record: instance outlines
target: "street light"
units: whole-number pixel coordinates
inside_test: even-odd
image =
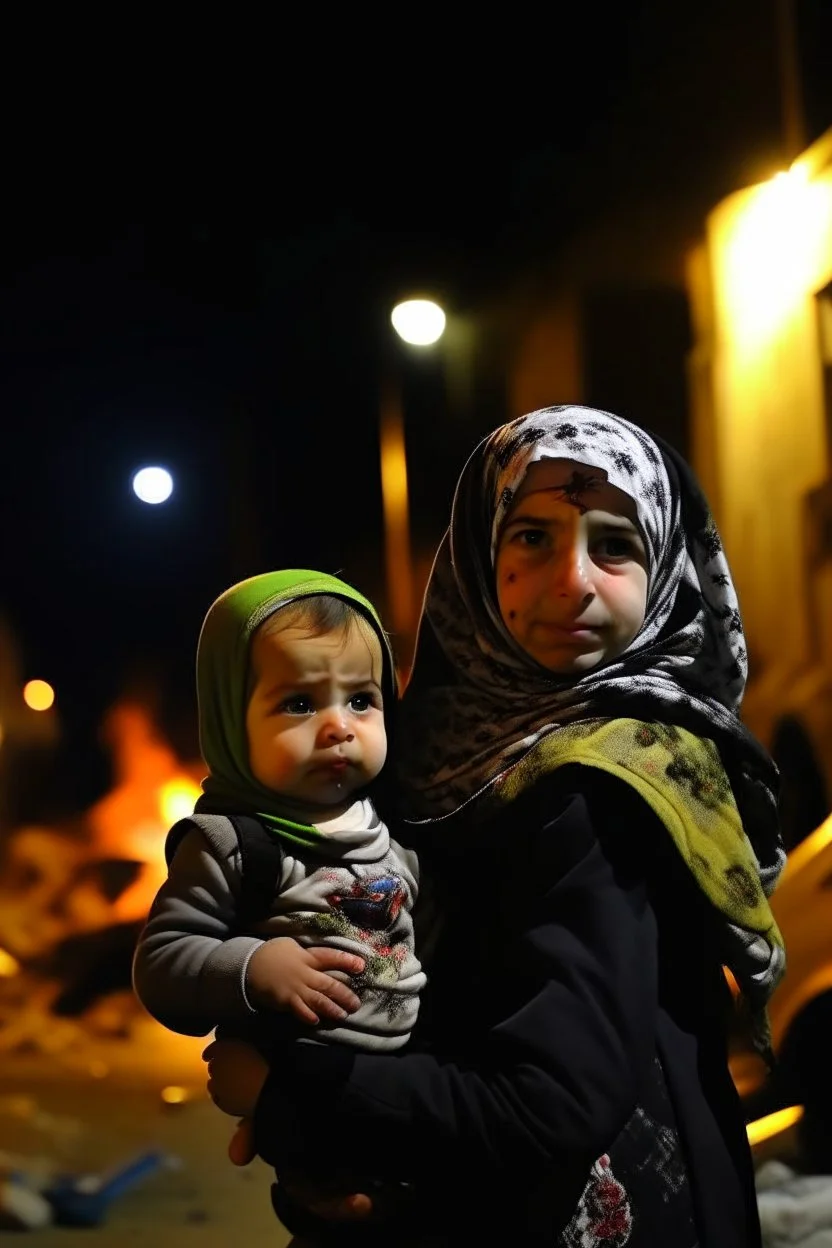
[[[415,615],[413,589],[413,568],[409,526],[407,466],[401,392],[396,369],[390,367],[383,378],[380,417],[381,482],[385,539],[385,570],[390,620],[400,657],[406,655],[408,668],[415,634]],[[445,327],[445,315],[439,304],[427,299],[413,299],[397,304],[391,312],[391,324],[401,339],[410,345],[421,348],[433,345],[440,339]]]
[[[423,346],[433,345],[443,334],[446,322],[445,313],[434,301],[422,299],[413,299],[397,304],[391,312],[391,321],[395,330],[402,339],[410,345]]]
[[[165,468],[158,466],[149,466],[141,469],[135,473],[132,479],[132,487],[135,494],[143,503],[157,505],[167,500],[171,495],[173,488],[173,480],[170,473]]]

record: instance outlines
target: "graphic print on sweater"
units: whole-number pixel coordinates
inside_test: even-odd
[[[352,987],[363,1001],[374,1001],[382,1007],[390,1022],[394,1022],[408,1003],[402,994],[390,991],[401,979],[403,966],[412,953],[404,939],[406,929],[394,930],[401,911],[408,901],[407,887],[400,877],[387,871],[377,876],[350,876],[345,880],[343,871],[332,871],[329,875],[333,887],[324,896],[330,910],[304,916],[306,932],[316,932],[323,938],[335,937],[360,945],[365,961],[365,971],[351,978]]]

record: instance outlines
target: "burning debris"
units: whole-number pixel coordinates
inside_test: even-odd
[[[253,1176],[229,1166],[226,1157],[227,1124],[208,1101],[202,1057],[205,1039],[171,1034],[142,1010],[131,993],[130,973],[135,939],[165,872],[163,846],[168,827],[193,808],[203,770],[200,762],[183,763],[163,740],[143,707],[127,702],[114,708],[105,725],[116,776],[111,791],[71,824],[15,827],[0,843],[0,1055],[4,1076],[0,1091],[0,1230],[57,1236],[57,1227],[94,1227],[104,1243],[123,1243],[136,1225],[150,1224],[155,1243],[154,1202],[159,1199],[173,1227],[227,1217],[237,1226],[240,1203],[236,1184]],[[261,1239],[272,1226],[273,1213],[263,1205]],[[193,1170],[185,1159],[192,1155],[200,1160]]]
[[[135,941],[164,873],[163,841],[170,825],[193,808],[203,768],[199,762],[183,763],[162,739],[144,707],[124,702],[113,707],[103,729],[113,755],[114,788],[80,818],[60,826],[25,826],[8,833],[0,860],[0,1052],[30,1048],[54,1053],[72,1044],[86,1028],[112,1034],[125,1033],[138,1008],[131,991],[130,970]]]

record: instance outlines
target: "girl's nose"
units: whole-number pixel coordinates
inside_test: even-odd
[[[589,552],[581,541],[572,541],[564,544],[556,561],[554,578],[558,595],[581,600],[594,596],[592,584],[592,562]]]

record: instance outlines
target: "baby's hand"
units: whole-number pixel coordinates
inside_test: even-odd
[[[347,985],[325,972],[338,971],[348,975],[360,974],[364,969],[364,959],[347,952],[328,947],[306,948],[291,937],[278,937],[265,942],[250,958],[246,973],[246,992],[255,1007],[290,1011],[304,1023],[315,1025],[323,1018],[340,1022],[360,1007],[360,1000]]]

